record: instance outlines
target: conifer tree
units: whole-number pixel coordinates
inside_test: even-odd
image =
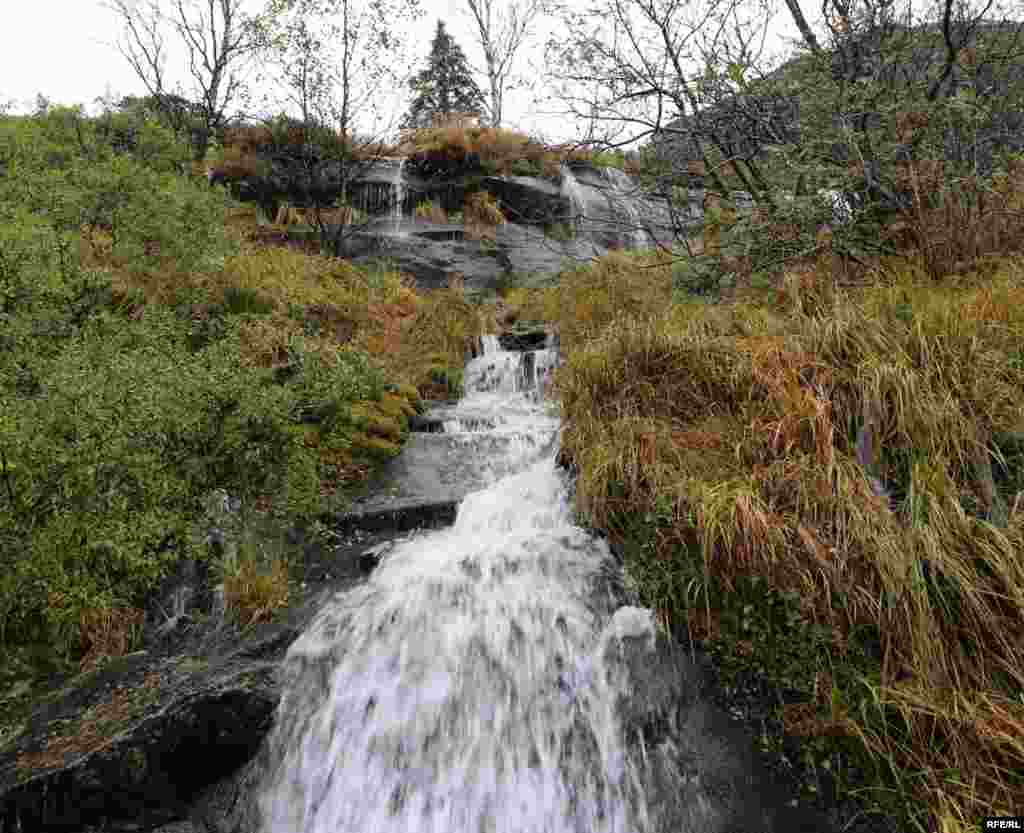
[[[414,98],[403,121],[403,127],[417,128],[430,126],[437,116],[445,117],[454,114],[481,115],[485,106],[483,94],[473,78],[464,54],[459,46],[447,32],[443,21],[439,21],[428,60],[428,66],[410,80],[409,85],[414,94]]]

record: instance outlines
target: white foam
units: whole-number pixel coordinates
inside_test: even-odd
[[[286,687],[271,736],[271,768],[260,799],[266,833],[421,833],[639,833],[646,813],[635,773],[627,762],[615,704],[624,693],[600,669],[608,631],[592,607],[593,583],[611,557],[606,545],[573,524],[566,478],[554,465],[558,420],[546,412],[544,399],[527,397],[538,376],[555,362],[553,351],[536,351],[528,379],[521,355],[486,349],[466,368],[467,396],[447,415],[454,424],[475,418],[496,428],[475,432],[476,438],[504,438],[490,461],[492,482],[463,499],[452,527],[415,536],[385,551],[377,568],[363,584],[332,600],[291,648],[285,663]],[[646,627],[642,611],[630,608],[611,619],[615,633],[638,634]]]

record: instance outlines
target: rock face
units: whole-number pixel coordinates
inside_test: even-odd
[[[420,288],[436,288],[444,285],[451,277],[462,276],[467,289],[474,291],[494,289],[503,275],[555,275],[568,264],[581,264],[607,252],[608,248],[593,240],[581,236],[563,240],[553,238],[537,227],[509,223],[493,228],[493,238],[475,239],[467,236],[465,227],[459,224],[438,224],[404,218],[397,224],[384,220],[346,238],[344,248],[337,252],[357,263],[385,259],[397,268],[415,277]]]
[[[502,275],[552,275],[560,272],[566,260],[584,262],[614,249],[643,247],[669,242],[701,219],[699,200],[672,212],[664,199],[644,191],[623,171],[580,163],[563,166],[558,181],[537,177],[487,175],[474,158],[443,164],[441,159],[381,159],[352,167],[343,179],[339,164],[328,162],[302,165],[281,156],[263,158],[263,172],[231,180],[228,184],[237,199],[256,202],[268,218],[276,216],[278,206],[285,201],[294,205],[329,204],[343,196],[368,220],[354,230],[346,230],[334,254],[358,261],[385,257],[429,287],[440,285],[453,275],[462,275],[469,286],[482,288]],[[478,192],[488,193],[508,222],[493,228],[486,240],[472,238],[464,222],[435,223],[415,217],[416,206],[427,201],[451,214],[463,211],[468,195]]]

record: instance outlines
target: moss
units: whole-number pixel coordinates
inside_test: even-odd
[[[360,402],[352,404],[350,411],[353,423],[358,430],[367,434],[396,442],[400,442],[407,426],[406,418],[400,407],[394,404],[385,405],[379,402]],[[388,410],[396,411],[396,415],[389,415]]]
[[[193,674],[207,669],[208,665],[207,661],[198,657],[187,656],[180,659],[177,663],[177,667],[178,671],[184,674]]]
[[[380,437],[372,436],[362,432],[357,432],[352,435],[352,448],[354,456],[362,457],[375,462],[382,462],[392,459],[400,453],[401,445]]]
[[[415,407],[404,397],[392,394],[385,393],[380,401],[377,405],[380,411],[388,416],[397,420],[403,427],[403,431],[407,423],[407,419],[416,413]]]
[[[463,368],[459,367],[455,368],[441,365],[433,365],[429,370],[429,380],[431,384],[445,388],[447,397],[453,399],[461,396],[463,388]]]
[[[408,402],[415,412],[422,413],[424,407],[418,391],[415,386],[408,384],[398,384],[394,386],[394,392]]]
[[[148,760],[145,752],[137,747],[132,747],[126,751],[121,760],[123,776],[126,782],[135,786],[140,785],[146,780],[148,773]]]

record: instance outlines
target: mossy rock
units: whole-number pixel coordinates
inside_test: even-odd
[[[349,408],[355,426],[361,431],[371,436],[379,437],[396,442],[400,442],[404,433],[407,429],[407,421],[399,406],[393,404],[386,406],[388,410],[396,411],[398,415],[389,415],[380,402],[356,402]]]
[[[404,399],[409,403],[416,413],[422,414],[426,409],[418,390],[414,385],[406,384],[399,384],[394,387],[393,392]]]
[[[463,372],[462,367],[454,368],[435,364],[429,368],[429,383],[434,386],[442,386],[447,390],[446,398],[457,398],[462,395]]]
[[[386,439],[361,432],[356,432],[351,436],[353,452],[374,461],[386,461],[392,459],[400,453],[402,447],[399,443],[390,441]]]
[[[408,418],[416,414],[417,412],[414,406],[409,402],[407,398],[393,394],[385,393],[378,405],[379,409],[385,414],[397,420],[403,425],[403,430],[407,425]]]

